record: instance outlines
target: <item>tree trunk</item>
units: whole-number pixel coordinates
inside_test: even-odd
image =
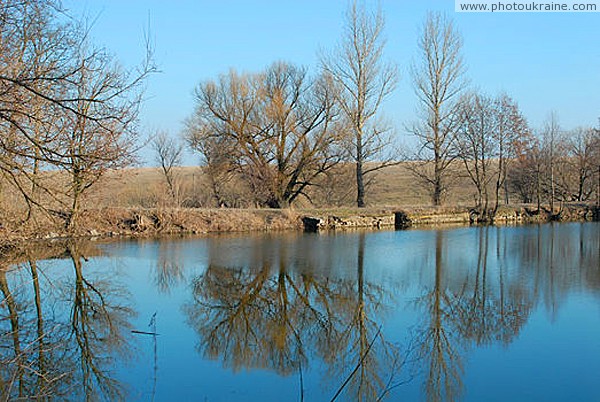
[[[356,172],[357,194],[357,207],[361,208],[365,207],[365,201],[364,199],[365,195],[364,180],[363,165],[362,158],[359,158],[356,163]]]
[[[442,197],[443,187],[442,183],[441,170],[439,167],[439,161],[436,155],[435,165],[434,178],[434,188],[433,192],[432,201],[434,206],[440,206],[442,202]]]
[[[552,215],[554,212],[554,208],[555,190],[554,175],[554,171],[553,154],[551,157],[551,164],[550,168],[551,172],[551,191],[550,204],[550,208]]]
[[[76,229],[79,211],[80,205],[79,207],[80,196],[81,192],[76,188],[74,191],[73,197],[70,214],[68,215],[65,227],[70,232]]]
[[[539,167],[538,165],[538,167],[536,177],[536,188],[537,204],[537,208],[538,214],[541,210],[541,176],[540,178],[541,173]]]

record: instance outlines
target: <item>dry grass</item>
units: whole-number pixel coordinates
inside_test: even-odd
[[[429,193],[414,177],[404,163],[378,172],[368,189],[367,208],[359,209],[354,206],[353,170],[351,166],[342,166],[330,176],[323,179],[322,185],[311,189],[311,203],[304,199],[294,203],[290,209],[274,210],[257,208],[252,205],[251,198],[243,184],[234,180],[225,188],[232,205],[239,208],[214,208],[215,202],[209,182],[198,166],[177,168],[178,197],[176,201],[169,196],[163,176],[157,168],[144,168],[128,169],[107,174],[85,198],[78,222],[79,229],[68,236],[153,236],[162,234],[187,233],[267,231],[297,229],[302,227],[301,217],[309,215],[334,220],[360,218],[371,222],[375,218],[392,216],[394,211],[403,210],[412,217],[415,223],[469,222],[469,210],[474,204],[475,189],[466,177],[460,172],[461,164],[455,166],[457,178],[451,187],[444,207],[431,207]],[[35,210],[32,218],[24,222],[27,209],[16,194],[9,192],[5,186],[0,195],[0,244],[15,243],[34,238],[53,238],[66,236],[64,219]],[[500,211],[507,221],[530,214],[523,205],[512,205],[504,212]],[[570,215],[580,214],[580,209]]]
[[[166,197],[166,189],[163,176],[158,168],[135,168],[109,174],[88,198],[89,204],[96,206],[147,207],[167,206],[170,202]],[[400,164],[375,173],[373,181],[367,190],[367,205],[374,208],[430,205],[430,196],[427,189],[415,179],[414,175],[407,169],[405,164]],[[296,208],[327,208],[354,207],[355,186],[352,166],[342,166],[328,178],[324,177],[319,186],[312,187],[309,192],[312,203],[305,199],[300,199],[292,206]],[[179,205],[199,207],[215,207],[211,189],[200,167],[183,167],[176,170],[180,191]],[[452,183],[446,199],[446,205],[469,205],[473,203],[475,190],[467,178],[460,171],[461,166],[457,165],[456,169],[460,172],[457,179]],[[228,194],[242,206],[249,207],[253,206],[251,202],[243,202],[243,198],[249,196],[242,183],[233,183],[231,191],[237,191],[242,194]]]

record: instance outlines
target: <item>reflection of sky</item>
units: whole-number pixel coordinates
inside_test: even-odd
[[[595,385],[600,367],[600,320],[599,223],[498,228],[464,228],[448,230],[415,230],[394,232],[314,234],[295,234],[209,237],[198,239],[125,241],[99,244],[105,256],[91,258],[83,267],[84,274],[90,278],[108,273],[114,285],[126,285],[131,295],[130,303],[138,315],[131,320],[133,329],[148,331],[150,318],[156,312],[158,338],[158,380],[156,400],[286,400],[299,398],[299,378],[295,374],[282,378],[268,370],[241,370],[240,374],[223,368],[220,361],[205,360],[198,351],[199,336],[187,322],[182,306],[192,302],[192,281],[204,272],[209,264],[253,271],[267,266],[272,276],[283,265],[294,279],[303,274],[355,284],[360,246],[364,240],[364,272],[367,283],[384,288],[385,304],[393,302],[377,320],[387,341],[407,346],[414,332],[429,326],[428,309],[416,301],[433,292],[436,275],[436,245],[440,245],[440,290],[464,304],[484,295],[488,314],[497,314],[500,303],[529,304],[525,324],[506,346],[494,340],[478,348],[474,342],[454,347],[463,355],[465,391],[460,395],[466,400],[513,400],[524,399],[565,400],[592,400],[598,396]],[[153,340],[152,336],[131,334],[138,348],[133,363],[123,367],[116,365],[119,379],[132,384],[132,399],[150,400],[153,374]],[[335,388],[335,381],[326,380],[323,363],[311,362],[304,372],[305,400],[329,400],[331,392],[321,387],[324,382]],[[65,283],[72,275],[71,261],[51,260],[38,263],[45,277]],[[420,399],[422,376],[397,390],[391,396],[410,400]],[[179,275],[166,287],[159,287],[157,281],[161,263]],[[27,273],[22,270],[10,273],[9,282],[26,281]],[[442,323],[448,331],[456,330],[450,323],[454,317],[444,317]]]
[[[538,309],[533,312],[519,337],[512,342],[508,348],[498,344],[483,348],[474,348],[469,351],[469,363],[465,372],[466,396],[468,400],[505,401],[530,400],[561,401],[598,401],[600,394],[597,389],[600,352],[600,301],[597,294],[570,298],[560,305],[560,315],[553,321],[543,309]]]

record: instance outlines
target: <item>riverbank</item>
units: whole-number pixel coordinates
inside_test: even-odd
[[[453,207],[351,208],[325,209],[244,209],[142,208],[110,208],[88,209],[81,213],[78,230],[71,233],[65,231],[61,221],[48,219],[11,228],[6,225],[0,226],[0,245],[13,244],[36,239],[79,238],[101,237],[106,238],[133,237],[150,237],[164,235],[297,230],[339,230],[361,228],[402,228],[448,224],[469,225],[476,221],[471,208]],[[538,210],[532,205],[506,206],[499,209],[494,222],[498,224],[518,224],[554,221],[586,221],[599,220],[599,207],[586,204],[563,205],[552,213],[547,209]]]

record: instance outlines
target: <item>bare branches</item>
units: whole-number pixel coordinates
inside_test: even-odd
[[[59,207],[68,209],[66,225],[73,229],[81,195],[101,177],[106,170],[123,167],[131,163],[137,147],[137,119],[144,89],[144,82],[154,70],[151,46],[147,47],[146,57],[138,67],[130,70],[123,69],[106,50],[89,44],[89,27],[67,17],[54,1],[21,1],[11,0],[0,5],[0,130],[2,134],[0,145],[0,172],[10,177],[28,204],[47,209]],[[44,181],[39,178],[52,168],[69,172],[71,182],[64,192],[60,191],[61,184],[56,183],[44,188]],[[52,206],[45,202],[40,193],[52,194]],[[61,205],[60,200],[66,197],[72,201]]]
[[[365,207],[365,176],[370,172],[389,166],[396,156],[392,149],[391,128],[377,117],[382,103],[395,89],[398,78],[397,68],[395,64],[384,62],[383,55],[386,41],[383,37],[384,19],[380,9],[375,13],[370,12],[354,1],[347,10],[345,31],[337,52],[321,56],[321,64],[324,71],[336,87],[335,95],[346,121],[348,133],[348,152],[356,165],[357,207]],[[366,162],[378,160],[376,167],[367,169],[363,166]]]
[[[488,216],[488,207],[490,200],[488,189],[492,182],[496,178],[497,172],[492,163],[493,158],[496,157],[496,144],[494,140],[494,135],[498,130],[498,119],[493,98],[474,93],[467,96],[462,100],[460,111],[462,124],[458,132],[456,141],[457,153],[462,160],[466,171],[477,191],[477,199],[476,208],[479,214],[479,221],[487,221],[494,218]]]
[[[239,75],[233,71],[220,77],[218,82],[209,81],[199,85],[196,92],[197,108],[193,116],[188,120],[186,137],[192,148],[200,152],[212,176],[217,175],[217,171],[224,173],[236,171],[250,187],[261,204],[277,208],[287,205],[303,194],[307,187],[313,185],[315,178],[330,169],[340,161],[339,136],[336,107],[329,82],[321,77],[310,79],[305,70],[285,63],[276,63],[260,74]]]
[[[420,102],[421,122],[413,126],[411,130],[418,140],[420,145],[416,155],[417,162],[432,162],[433,168],[429,168],[429,163],[417,163],[412,165],[414,174],[431,188],[432,200],[433,205],[440,205],[447,190],[448,168],[456,156],[453,152],[454,137],[459,123],[458,98],[467,85],[467,81],[464,77],[466,70],[462,56],[462,38],[450,20],[438,13],[430,13],[423,26],[421,36],[418,43],[420,56],[418,63],[413,64],[412,73],[415,92]]]
[[[179,205],[179,190],[174,169],[175,168],[181,165],[181,162],[183,150],[183,145],[173,138],[168,136],[167,132],[161,131],[156,134],[151,143],[155,155],[156,161],[159,165],[165,179],[170,196],[175,205]]]

